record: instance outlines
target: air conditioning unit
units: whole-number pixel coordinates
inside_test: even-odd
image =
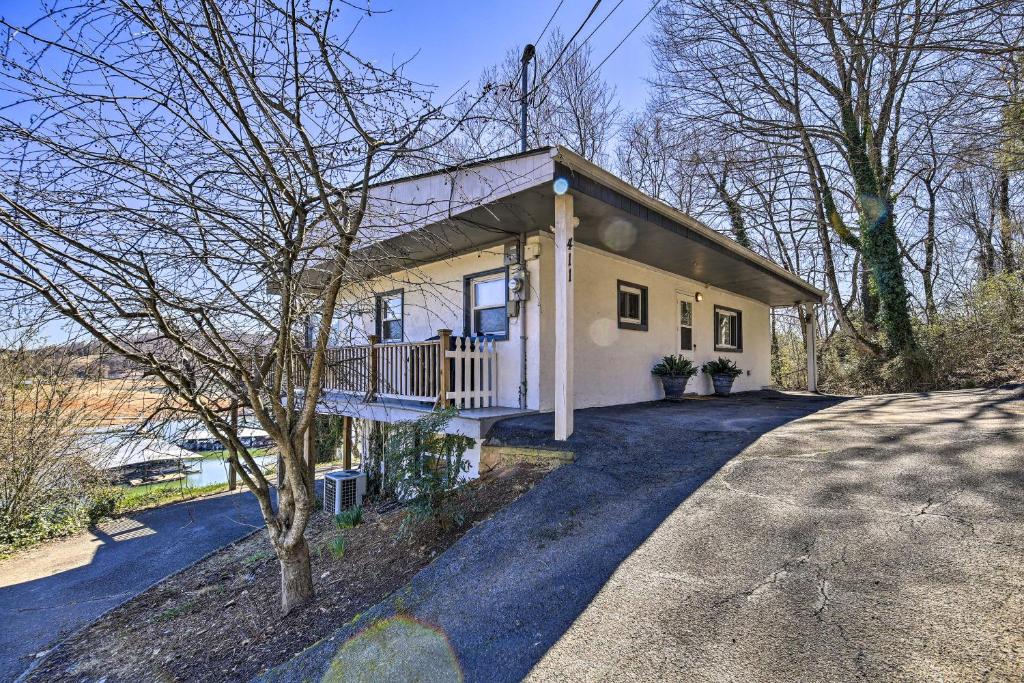
[[[324,501],[323,510],[329,514],[334,515],[353,507],[361,505],[366,491],[366,473],[360,470],[344,470],[326,473],[324,477]]]

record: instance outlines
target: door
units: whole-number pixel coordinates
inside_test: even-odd
[[[694,299],[687,295],[679,295],[677,299],[676,314],[676,334],[677,352],[691,359],[694,348],[693,340]]]

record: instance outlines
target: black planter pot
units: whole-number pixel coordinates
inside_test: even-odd
[[[725,396],[730,394],[735,378],[734,376],[723,374],[716,374],[711,376],[715,392],[716,395]]]
[[[660,376],[665,394],[666,400],[682,400],[689,378],[680,376],[664,376]]]

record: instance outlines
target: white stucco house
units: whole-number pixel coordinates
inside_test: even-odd
[[[351,417],[357,432],[365,433],[366,420],[389,422],[414,418],[443,400],[460,409],[451,429],[480,440],[497,420],[527,411],[555,412],[555,439],[567,439],[573,431],[573,409],[660,400],[663,388],[649,370],[663,355],[683,354],[698,364],[723,355],[735,361],[743,371],[733,391],[758,390],[770,384],[770,313],[771,307],[821,303],[823,293],[800,278],[684,214],[644,194],[598,166],[561,147],[547,147],[466,166],[397,180],[375,187],[365,243],[356,251],[353,283],[343,291],[337,336],[319,410]],[[692,379],[687,391],[710,393],[710,379],[701,374]],[[814,367],[808,373],[813,390]]]

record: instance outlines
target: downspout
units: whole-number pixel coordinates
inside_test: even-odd
[[[528,387],[527,348],[527,306],[529,299],[520,302],[519,320],[520,332],[520,372],[519,397],[519,408],[524,411],[527,407]],[[518,239],[517,259],[519,267],[525,272],[526,268],[525,252],[526,240],[525,234],[519,234]]]

